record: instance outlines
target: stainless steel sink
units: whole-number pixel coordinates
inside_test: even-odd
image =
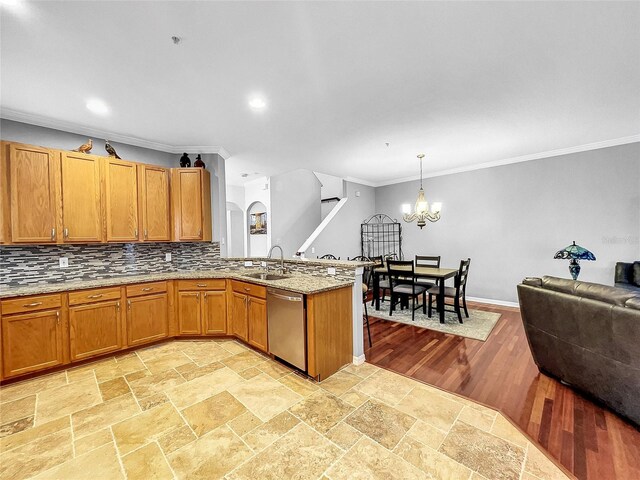
[[[247,274],[243,276],[263,280],[280,280],[289,278],[289,276],[288,275],[284,275],[265,273],[253,273],[251,274]]]

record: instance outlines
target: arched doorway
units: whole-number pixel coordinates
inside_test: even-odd
[[[267,207],[261,202],[257,201],[250,204],[247,210],[247,215],[246,219],[247,223],[247,257],[265,257],[268,253],[268,231],[269,225],[267,215]],[[254,227],[252,232],[252,222]]]
[[[244,216],[243,211],[236,203],[230,202],[226,202],[227,226],[227,256],[232,257],[244,257],[245,240],[244,229]]]

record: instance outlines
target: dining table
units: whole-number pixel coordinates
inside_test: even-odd
[[[458,273],[458,269],[428,267],[424,266],[414,266],[414,277],[417,278],[437,280],[439,291],[437,297],[437,309],[439,313],[439,319],[441,324],[445,323],[445,311],[444,307],[445,297],[445,283],[446,279],[455,277]],[[386,265],[373,268],[373,296],[376,311],[380,309],[380,277],[389,274]],[[397,269],[402,269],[402,267],[394,267]],[[409,267],[406,271],[410,272]]]

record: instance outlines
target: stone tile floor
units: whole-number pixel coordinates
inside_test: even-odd
[[[540,480],[568,478],[500,414],[481,405],[368,364],[351,365],[319,384],[306,380],[279,364],[232,340],[174,341],[0,388],[0,478],[15,479],[174,479],[351,479],[505,479]]]

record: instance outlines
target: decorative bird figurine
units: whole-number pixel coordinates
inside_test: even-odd
[[[198,154],[194,163],[194,167],[205,168],[205,163],[202,161],[201,156],[202,155]]]
[[[117,159],[121,159],[121,157],[119,157],[115,149],[110,145],[109,140],[105,140],[105,149],[109,155],[110,157],[114,157]]]
[[[92,149],[93,144],[92,143],[92,139],[90,139],[85,143],[76,149],[72,150],[72,151],[84,153],[89,154]]]

